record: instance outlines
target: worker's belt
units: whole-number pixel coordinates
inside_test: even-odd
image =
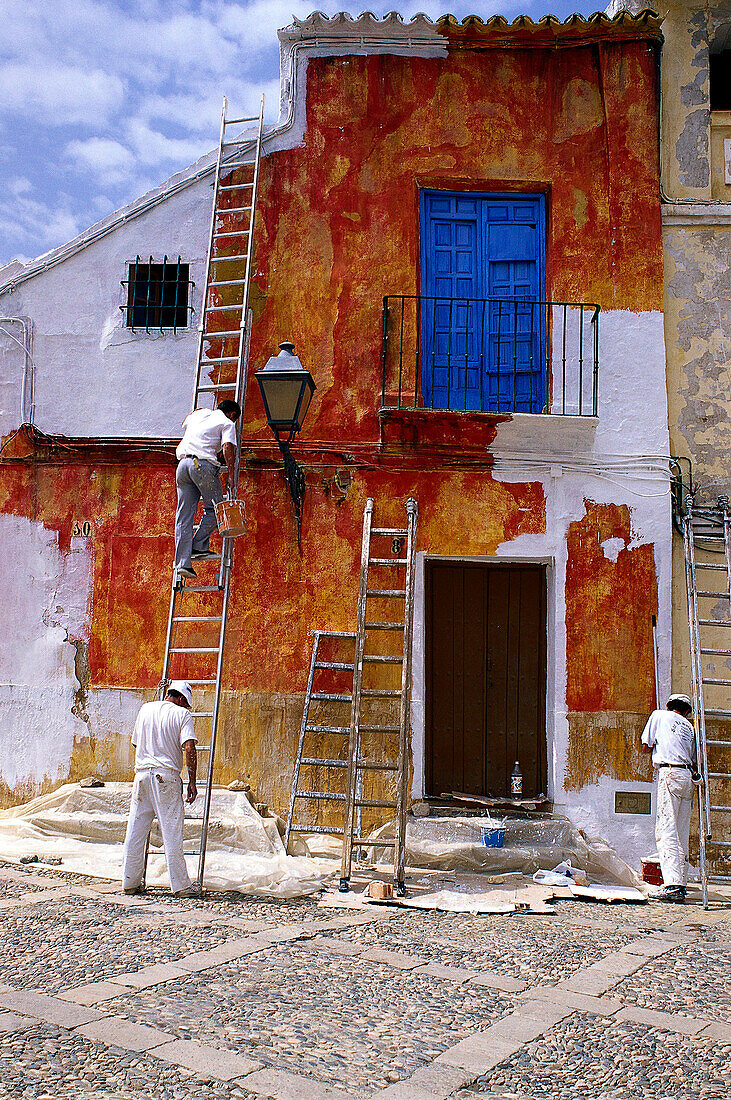
[[[682,763],[666,763],[664,762],[655,764],[655,767],[660,768],[665,768],[672,767],[681,768],[692,772],[694,770],[692,766],[688,764]]]

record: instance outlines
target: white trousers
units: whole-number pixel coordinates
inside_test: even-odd
[[[689,833],[693,793],[693,786],[690,773],[687,769],[672,767],[658,768],[658,778],[655,834],[664,885],[686,885]]]
[[[181,779],[179,774],[169,768],[145,769],[136,773],[132,791],[130,811],[124,845],[123,864],[123,888],[128,889],[139,887],[143,879],[145,847],[155,816],[160,825],[172,892],[177,892],[191,885],[183,854],[183,834],[184,808]]]

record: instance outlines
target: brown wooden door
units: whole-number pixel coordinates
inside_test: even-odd
[[[521,763],[524,796],[531,797],[546,791],[545,683],[546,679],[546,575],[544,566],[427,561],[426,580],[426,794],[433,797],[451,791],[502,797],[510,793],[510,775],[516,758]]]

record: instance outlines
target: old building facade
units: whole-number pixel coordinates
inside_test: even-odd
[[[290,784],[313,628],[354,628],[362,511],[369,496],[386,525],[399,523],[408,496],[419,504],[412,733],[412,797],[437,797],[446,791],[505,794],[513,761],[520,759],[528,795],[547,794],[555,809],[636,859],[652,846],[651,816],[616,813],[617,791],[651,791],[649,767],[638,751],[639,731],[656,698],[651,617],[659,622],[662,690],[669,684],[671,541],[658,140],[660,32],[654,15],[557,19],[413,20],[313,16],[282,31],[282,114],[266,139],[257,229],[251,366],[257,368],[289,337],[318,383],[296,451],[306,477],[304,520],[299,543],[286,484],[252,379],[242,426],[248,532],[237,544],[220,779],[248,775],[265,800],[282,809]],[[8,554],[1,584],[12,629],[1,642],[4,801],[92,770],[129,776],[128,731],[136,707],[159,680],[171,566],[174,471],[171,446],[190,397],[195,360],[193,325],[160,310],[135,314],[129,288],[147,262],[189,265],[170,275],[197,320],[211,195],[209,162],[205,161],[72,246],[4,276],[2,315],[31,321],[32,360],[3,342],[3,387],[14,399],[5,415],[0,525]]]

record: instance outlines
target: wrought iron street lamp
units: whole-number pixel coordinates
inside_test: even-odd
[[[302,520],[302,506],[305,490],[305,480],[303,472],[291,454],[290,446],[296,435],[301,429],[316,387],[312,376],[304,367],[294,351],[294,343],[284,342],[279,345],[279,354],[270,358],[262,369],[255,374],[261,392],[266,418],[278,444],[284,460],[284,473],[290,489],[299,533]]]

